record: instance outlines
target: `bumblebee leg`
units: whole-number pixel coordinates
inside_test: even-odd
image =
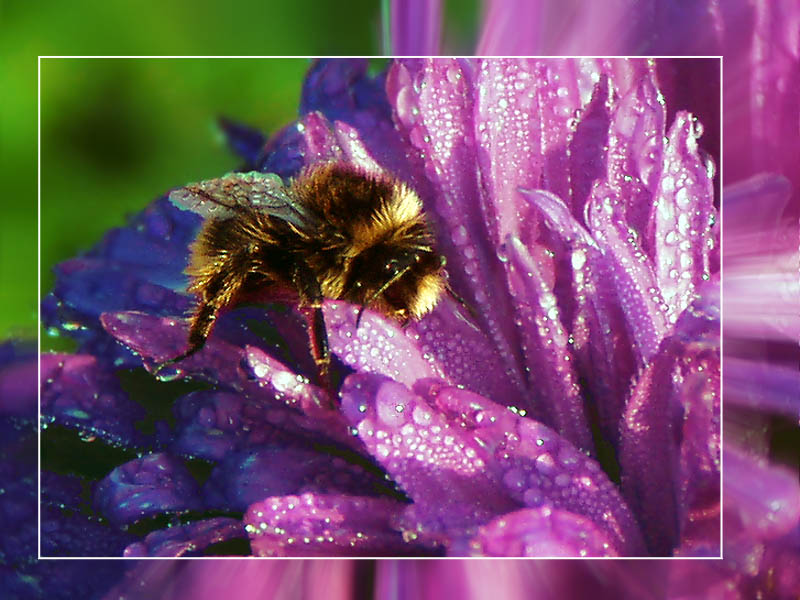
[[[241,286],[242,278],[227,274],[223,274],[215,277],[202,288],[202,299],[197,306],[190,322],[187,350],[181,354],[158,365],[153,373],[157,375],[163,368],[181,361],[191,356],[202,349],[215,324],[219,311],[229,304]]]
[[[309,269],[303,265],[299,265],[294,272],[293,279],[294,286],[298,290],[300,298],[300,306],[307,322],[309,339],[309,348],[317,369],[318,384],[335,396],[330,370],[331,358],[322,308],[323,297],[317,279]]]

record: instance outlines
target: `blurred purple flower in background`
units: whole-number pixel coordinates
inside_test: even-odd
[[[292,312],[245,307],[224,317],[205,351],[182,366],[195,383],[156,384],[131,369],[142,363],[113,337],[147,358],[163,359],[180,347],[186,332],[170,323],[188,307],[180,271],[198,220],[158,200],[126,228],[111,232],[92,253],[64,264],[44,314],[81,341],[81,355],[43,358],[43,409],[55,455],[94,444],[102,450],[69,459],[84,465],[80,477],[61,467],[43,477],[42,554],[77,555],[231,553],[248,533],[253,551],[263,554],[639,554],[715,555],[718,551],[718,250],[713,223],[714,98],[696,61],[397,62],[375,79],[351,62],[317,63],[306,83],[299,121],[262,144],[257,134],[227,123],[228,136],[250,167],[290,176],[306,161],[335,159],[382,165],[418,188],[437,227],[453,284],[481,316],[476,329],[446,302],[427,320],[401,331],[370,314],[356,333],[351,309],[329,302],[325,313],[344,382],[341,413],[320,408],[321,391],[296,374],[310,374],[304,338]],[[479,50],[484,53],[726,52],[725,221],[725,450],[724,561],[480,563],[379,562],[375,574],[360,563],[157,564],[133,568],[107,597],[218,597],[220,591],[293,597],[298,585],[352,597],[374,585],[377,597],[485,596],[502,586],[504,597],[632,597],[793,597],[800,588],[800,492],[796,453],[798,417],[797,182],[789,158],[796,155],[798,102],[795,6],[700,3],[691,15],[658,4],[577,11],[570,4],[518,3],[512,22],[497,2],[488,4]],[[29,441],[30,395],[20,384],[36,365],[7,346],[1,382],[7,444],[2,465],[8,485],[1,510],[27,540],[32,490],[12,456]],[[73,569],[23,564],[30,542],[5,546],[6,563],[28,574],[44,568],[39,591],[78,585]],[[396,49],[435,48],[435,38],[421,33],[394,27]],[[108,588],[123,566],[107,565],[85,587],[84,598]],[[32,582],[5,572],[12,590],[31,590]],[[176,400],[174,414],[157,411],[165,390]],[[698,140],[698,126],[682,109],[697,112],[707,132]],[[68,445],[76,430],[89,442]],[[765,167],[787,175],[759,175]]]

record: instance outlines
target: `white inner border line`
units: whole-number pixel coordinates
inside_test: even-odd
[[[210,556],[146,557],[102,556],[42,556],[41,551],[41,331],[41,87],[41,65],[43,59],[203,59],[207,60],[230,59],[375,59],[418,58],[447,59],[457,58],[472,59],[480,58],[495,59],[579,59],[583,58],[600,59],[718,59],[720,72],[719,95],[719,181],[720,199],[719,218],[720,240],[720,357],[720,445],[720,555],[715,557],[691,556],[675,556],[565,557],[446,557],[371,557],[311,556],[306,559],[339,560],[572,560],[723,560],[724,529],[722,516],[723,496],[724,401],[722,397],[724,360],[722,360],[723,286],[723,184],[723,134],[723,55],[675,56],[622,56],[604,55],[582,56],[405,56],[252,56],[234,55],[228,56],[126,55],[38,55],[37,60],[37,319],[37,470],[37,559],[42,560],[268,560],[305,560],[305,557]]]

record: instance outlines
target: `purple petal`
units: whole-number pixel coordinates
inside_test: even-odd
[[[607,180],[619,193],[625,204],[623,209],[627,223],[643,238],[642,245],[652,259],[652,241],[646,237],[648,220],[661,173],[664,142],[665,120],[665,101],[654,81],[655,74],[652,70],[646,74],[615,106],[609,134],[609,147],[607,159]],[[674,178],[673,166],[676,171],[685,164],[679,160],[675,160],[666,166]]]
[[[306,149],[306,164],[337,162],[345,162],[358,167],[368,172],[380,172],[384,170],[376,161],[365,145],[357,129],[346,123],[338,121],[331,122],[322,114],[318,112],[312,112],[305,115],[297,124],[304,137]]]
[[[643,526],[650,550],[655,554],[668,556],[677,544],[688,513],[696,505],[705,505],[719,500],[719,378],[718,315],[687,312],[679,323],[674,336],[665,339],[653,361],[640,376],[629,398],[621,428],[620,461],[623,491]]]
[[[173,371],[172,378],[179,374],[212,382],[222,388],[265,403],[272,408],[265,413],[270,422],[279,422],[282,430],[305,436],[321,434],[326,437],[350,445],[354,443],[341,416],[333,409],[329,394],[255,346],[240,347],[227,342],[219,335],[212,335],[202,350],[169,369]],[[150,369],[154,364],[180,354],[185,346],[187,337],[185,323],[180,327],[175,319],[153,317],[133,312],[102,315],[103,324],[111,334],[149,360],[146,364]],[[282,412],[282,416],[268,416],[271,409]]]
[[[54,506],[41,506],[41,555],[48,557],[88,557],[119,556],[125,547],[135,539],[132,535],[117,530],[93,517],[75,511]]]
[[[569,209],[562,200],[543,190],[521,191],[524,196],[541,210],[550,230],[562,238],[569,253],[571,287],[561,294],[556,288],[559,307],[563,307],[565,314],[572,312],[572,324],[569,342],[576,356],[578,371],[591,392],[591,398],[597,410],[606,439],[616,444],[619,436],[619,423],[631,380],[636,370],[636,364],[627,332],[627,326],[614,290],[600,284],[605,268],[605,259],[593,238],[570,213]]]
[[[657,86],[654,72],[650,69],[617,103],[611,127],[613,138],[613,158],[610,162],[610,176],[615,183],[619,184],[624,173],[637,177],[650,189],[654,189],[661,175],[666,115],[665,100]]]
[[[701,134],[689,113],[679,112],[670,130],[666,147],[663,171],[658,185],[656,200],[651,217],[654,224],[656,277],[664,299],[669,307],[669,320],[674,322],[691,301],[695,288],[710,277],[710,254],[719,243],[711,232],[717,217],[715,208],[711,174],[698,154],[697,139]]]
[[[257,386],[261,394],[276,399],[275,406],[285,405],[285,417],[277,423],[283,430],[307,436],[326,438],[360,450],[360,446],[349,433],[345,420],[338,410],[332,408],[334,402],[328,392],[311,384],[304,378],[296,375],[282,364],[257,348],[249,346],[245,349],[247,353],[247,364],[255,383],[248,383],[247,391],[254,396],[258,395],[252,386]]]
[[[152,360],[144,365],[151,370],[157,365],[181,354],[187,345],[188,335],[187,322],[181,319],[169,318],[161,318],[138,312],[120,312],[118,313],[104,313],[101,317],[102,326],[113,336],[137,353]],[[244,355],[244,350],[221,340],[219,336],[211,336],[208,342],[201,351],[183,361],[169,371],[180,373],[189,373],[214,382],[233,382],[243,378],[239,365]]]
[[[326,453],[330,448],[313,449],[301,447],[296,442],[289,446],[259,447],[228,454],[215,468],[203,489],[206,506],[227,510],[244,510],[250,505],[267,497],[306,493],[329,494],[336,493],[362,495],[388,488],[375,475],[369,474],[362,467],[348,462],[334,453]]]
[[[391,112],[383,86],[383,76],[372,77],[368,73],[369,62],[365,59],[321,59],[313,62],[305,78],[300,103],[299,113],[304,116],[313,112],[321,112],[330,122],[339,121],[352,125],[368,138],[375,133],[366,130],[382,127],[391,123]]]
[[[197,485],[188,471],[179,460],[167,454],[159,453],[149,455],[128,462],[112,470],[103,480],[99,482],[95,491],[95,506],[114,524],[127,524],[155,514],[188,510],[197,510],[203,508]]]
[[[200,554],[202,550],[213,544],[246,537],[242,522],[235,519],[220,517],[172,527],[164,530],[155,531],[147,535],[142,542],[138,542],[130,545],[123,551],[126,558],[145,557],[167,557],[190,556]]]
[[[442,300],[434,311],[418,322],[412,323],[406,328],[406,334],[416,340],[423,357],[429,356],[445,374],[444,378],[503,405],[522,406],[527,400],[528,392],[522,388],[513,371],[505,364],[488,338],[473,322],[465,310],[447,298]]]
[[[572,214],[578,219],[582,221],[595,181],[605,179],[607,171],[606,157],[611,116],[609,106],[611,102],[611,92],[607,76],[601,75],[593,89],[590,102],[583,108],[569,143],[569,174]]]
[[[387,79],[387,92],[394,109],[400,133],[424,158],[424,171],[434,189],[428,213],[437,225],[439,250],[447,256],[449,273],[454,286],[481,316],[482,326],[496,347],[505,364],[511,365],[519,373],[523,373],[513,324],[496,316],[512,314],[512,303],[505,289],[502,266],[488,237],[482,214],[481,201],[475,164],[478,150],[474,136],[472,90],[466,73],[459,62],[449,60],[394,62]],[[492,290],[491,299],[487,290]]]
[[[518,188],[539,188],[544,160],[541,140],[545,129],[536,95],[546,82],[539,80],[539,68],[534,60],[494,59],[480,61],[475,84],[477,90],[474,120],[474,136],[480,149],[477,153],[481,184],[485,192],[481,197],[490,200],[483,206],[491,240],[498,247],[510,234],[520,238],[532,244],[538,238],[537,217],[528,203],[519,201]]]
[[[391,0],[391,43],[390,54],[397,56],[407,56],[411,55],[426,56],[439,54],[440,46],[441,13],[442,9],[440,0]]]
[[[223,117],[218,119],[218,124],[226,138],[229,147],[232,151],[240,156],[245,162],[245,168],[249,169],[254,167],[262,153],[266,139],[260,130]]]
[[[385,89],[385,72],[371,78],[367,72],[368,61],[361,59],[328,59],[315,61],[308,75],[303,91],[300,110],[304,123],[314,111],[320,112],[336,131],[343,150],[347,150],[351,139],[364,149],[363,154],[371,157],[390,173],[411,185],[417,192],[422,193],[418,179],[408,165],[407,147],[397,134],[392,118],[392,113]],[[350,156],[360,157],[359,153],[351,151]]]
[[[95,356],[43,354],[41,358],[41,410],[43,418],[55,423],[80,430],[82,437],[97,436],[113,443],[131,446],[142,446],[146,441],[135,427],[136,422],[145,418],[145,411],[140,405],[129,399],[127,394],[123,392],[115,375],[111,372],[98,366]]]
[[[305,156],[306,164],[322,163],[342,160],[342,151],[332,130],[330,122],[320,112],[312,112],[305,115],[297,124],[298,129],[303,137],[305,145]]]
[[[594,187],[587,209],[587,217],[592,234],[606,257],[608,273],[599,281],[600,285],[611,287],[615,290],[626,316],[631,335],[635,341],[637,353],[642,361],[647,362],[652,358],[667,330],[666,306],[656,285],[655,275],[637,240],[617,213],[621,202],[617,192],[605,184],[599,184]]]
[[[424,358],[418,343],[414,338],[414,334],[409,334],[398,325],[370,310],[364,311],[363,317],[357,330],[355,325],[358,308],[348,304],[336,302],[326,302],[324,308],[325,320],[328,332],[331,349],[345,364],[359,371],[381,373],[411,386],[417,379],[427,377],[444,377],[441,367],[434,362],[430,356]]]
[[[568,348],[568,335],[562,326],[560,313],[552,287],[547,284],[539,261],[533,259],[521,242],[515,238],[509,238],[506,243],[508,257],[507,268],[509,283],[508,287],[516,302],[516,321],[522,341],[528,371],[535,375],[535,400],[527,406],[536,406],[537,418],[550,426],[583,451],[592,452],[593,444],[576,375],[572,365],[573,357]]]
[[[286,419],[286,410],[273,407],[271,402],[250,398],[243,394],[223,391],[198,391],[179,398],[174,407],[177,423],[175,437],[170,449],[173,453],[211,460],[219,460],[227,454],[235,451],[269,443],[287,443],[296,437],[280,428]]]
[[[388,525],[404,506],[394,501],[376,498],[330,495],[303,494],[299,496],[292,496],[268,498],[251,506],[244,517],[245,529],[250,537],[253,554],[259,556],[378,556],[412,552],[414,547],[404,543],[403,538]]]
[[[342,409],[373,456],[414,501],[416,510],[433,525],[444,529],[482,524],[496,515],[513,510],[516,506],[486,469],[487,456],[479,442],[464,435],[449,424],[444,415],[399,383],[379,376],[353,375],[348,378],[342,388]]]
[[[342,390],[342,409],[374,457],[414,501],[404,516],[405,527],[413,529],[422,538],[443,543],[463,544],[475,532],[475,528],[497,516],[520,508],[550,505],[587,517],[611,536],[615,547],[621,554],[634,554],[642,549],[638,529],[622,499],[594,461],[585,457],[550,429],[472,393],[432,381],[416,383],[414,394],[400,384],[377,376],[353,375],[347,379]]]
[[[498,517],[480,529],[478,535],[470,541],[471,555],[478,556],[575,557],[615,556],[614,546],[607,534],[587,519],[567,512],[546,507],[519,510],[509,514]]]
[[[460,384],[471,390],[491,396],[500,403],[519,404],[523,392],[515,384],[484,334],[473,326],[451,300],[445,298],[431,314],[421,320],[402,327],[371,310],[364,311],[358,330],[355,325],[359,308],[339,302],[326,302],[324,306],[325,318],[331,350],[345,364],[360,372],[383,374],[409,386],[419,379],[433,377]]]
[[[84,481],[77,477],[60,475],[43,471],[40,476],[41,486],[40,507],[41,525],[40,530],[41,552],[43,556],[119,556],[124,547],[135,539],[132,535],[118,530],[101,521],[86,504],[84,497]]]
[[[607,103],[609,99],[607,75],[621,94],[631,85],[631,80],[647,67],[638,60],[545,59],[540,61],[535,77],[537,100],[541,114],[542,153],[545,160],[541,187],[555,194],[572,207],[575,215],[580,217],[593,180],[604,175],[603,166],[609,119]]]
[[[299,124],[295,122],[286,126],[271,136],[264,147],[262,154],[254,165],[257,170],[266,173],[274,173],[285,179],[293,177],[301,170],[305,163],[306,144]]]

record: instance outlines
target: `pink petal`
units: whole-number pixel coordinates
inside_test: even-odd
[[[414,547],[404,543],[402,536],[389,526],[403,505],[391,500],[376,498],[330,495],[319,495],[309,493],[296,496],[271,497],[250,506],[244,518],[245,528],[250,537],[253,554],[259,556],[369,556],[392,555],[413,551]]]
[[[128,546],[125,550],[123,555],[127,558],[140,557],[175,557],[195,554],[213,544],[239,538],[246,537],[242,523],[235,519],[220,517],[171,527],[167,529],[152,532],[147,535],[142,542],[137,542]]]
[[[700,135],[697,125],[689,113],[679,112],[668,134],[668,141],[664,150],[664,164],[660,179],[655,187],[656,199],[651,216],[654,230],[656,276],[664,299],[669,306],[668,319],[674,323],[680,314],[691,302],[695,288],[710,277],[710,254],[720,244],[711,231],[717,219],[711,175],[698,153],[697,139]]]
[[[640,245],[628,229],[623,217],[618,214],[623,203],[617,191],[605,184],[599,184],[594,186],[587,210],[587,219],[593,236],[607,258],[608,270],[608,281],[600,284],[613,287],[626,315],[631,334],[636,343],[636,351],[642,361],[649,361],[656,351],[659,343],[667,331],[666,306],[656,284],[655,274]]]
[[[643,526],[650,550],[655,554],[669,555],[677,544],[689,514],[694,508],[719,502],[720,436],[719,409],[719,378],[720,374],[718,314],[704,314],[699,310],[685,313],[676,330],[676,334],[664,340],[657,355],[640,376],[631,393],[621,426],[620,461],[623,491]],[[717,546],[718,528],[709,544]]]
[[[479,529],[478,535],[470,541],[471,555],[476,556],[574,557],[616,556],[613,544],[607,534],[587,519],[565,511],[544,507],[532,509],[524,509],[500,516]]]
[[[488,334],[504,363],[512,366],[521,378],[522,370],[513,325],[496,316],[512,314],[511,301],[506,292],[502,270],[494,248],[487,237],[486,225],[482,217],[482,203],[475,164],[478,150],[474,136],[472,89],[469,79],[470,73],[457,60],[435,60],[396,62],[392,65],[387,80],[387,93],[394,108],[396,121],[401,134],[424,158],[424,171],[434,190],[427,211],[437,227],[439,248],[447,257],[449,274],[454,287],[480,314],[482,327]],[[487,290],[492,290],[491,299]]]
[[[435,377],[463,385],[470,390],[489,395],[499,403],[518,404],[524,392],[518,387],[487,338],[451,300],[444,298],[432,313],[404,328],[370,310],[365,310],[357,330],[355,325],[358,308],[341,302],[326,302],[324,308],[330,346],[333,353],[345,364],[360,372],[383,374],[411,387],[420,378]]]
[[[526,406],[535,406],[540,420],[549,425],[583,451],[591,452],[593,444],[573,363],[573,357],[568,346],[568,335],[561,322],[561,316],[553,290],[542,275],[540,262],[532,257],[518,239],[511,238],[506,242],[508,257],[507,268],[510,290],[516,301],[515,317],[522,341],[528,370],[534,375],[534,401]]]
[[[638,529],[614,486],[605,476],[596,462],[586,457],[550,429],[475,394],[433,381],[418,381],[414,394],[398,383],[375,376],[353,375],[346,381],[342,391],[342,409],[372,454],[414,501],[403,517],[404,526],[423,539],[451,545],[456,553],[479,526],[495,517],[519,508],[549,505],[587,517],[610,536],[619,554],[634,554],[642,550]]]

